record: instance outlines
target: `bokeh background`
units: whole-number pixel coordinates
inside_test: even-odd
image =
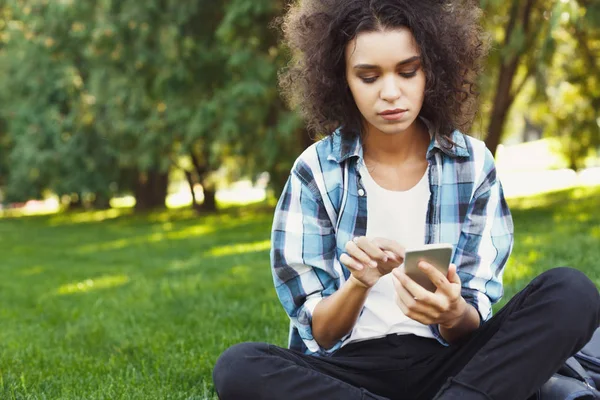
[[[272,287],[268,256],[273,207],[296,157],[318,137],[309,135],[296,113],[285,105],[278,93],[277,75],[290,59],[274,24],[289,2],[277,0],[4,0],[0,2],[0,334],[0,399],[215,399],[210,372],[218,355],[231,344],[252,340],[286,345],[288,322]],[[553,266],[568,265],[581,269],[600,286],[600,2],[589,0],[481,0],[483,23],[492,40],[492,50],[479,84],[481,109],[470,134],[484,140],[494,155],[517,227],[515,250],[505,272],[506,294],[500,306],[537,274]]]

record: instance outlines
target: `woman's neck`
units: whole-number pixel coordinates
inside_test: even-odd
[[[430,141],[430,137],[427,128],[423,122],[417,119],[407,130],[401,133],[392,135],[383,133],[375,129],[365,134],[363,141],[364,158],[366,163],[373,162],[380,164],[391,166],[398,166],[416,161],[422,162],[425,158]]]

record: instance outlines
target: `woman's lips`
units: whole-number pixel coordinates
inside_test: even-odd
[[[391,112],[385,112],[380,114],[380,116],[386,120],[390,121],[394,121],[402,119],[405,114],[406,114],[407,110],[401,110],[403,111]]]

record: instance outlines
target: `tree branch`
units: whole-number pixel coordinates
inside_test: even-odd
[[[587,33],[576,24],[574,24],[574,31],[576,40],[578,41],[579,47],[589,67],[592,71],[592,75],[600,76],[600,68],[597,62],[597,57],[593,53],[588,44]]]
[[[510,12],[510,18],[508,22],[505,30],[504,47],[505,47],[509,44],[511,36],[515,26],[518,15],[519,7],[519,0],[513,0]]]
[[[528,64],[527,65],[527,73],[523,79],[510,94],[511,99],[514,99],[522,90],[530,78],[537,72],[539,61],[532,55]],[[525,7],[523,18],[524,31],[527,35],[531,23],[532,13],[535,0],[529,0]],[[543,29],[546,24],[540,23],[534,33],[530,35],[523,50],[524,52],[533,47]]]

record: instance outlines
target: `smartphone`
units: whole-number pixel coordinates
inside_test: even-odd
[[[406,249],[404,263],[406,274],[417,283],[431,292],[435,292],[437,288],[430,280],[426,274],[419,269],[417,265],[421,261],[425,261],[431,264],[445,276],[447,276],[453,250],[452,244],[429,244],[414,248]]]

